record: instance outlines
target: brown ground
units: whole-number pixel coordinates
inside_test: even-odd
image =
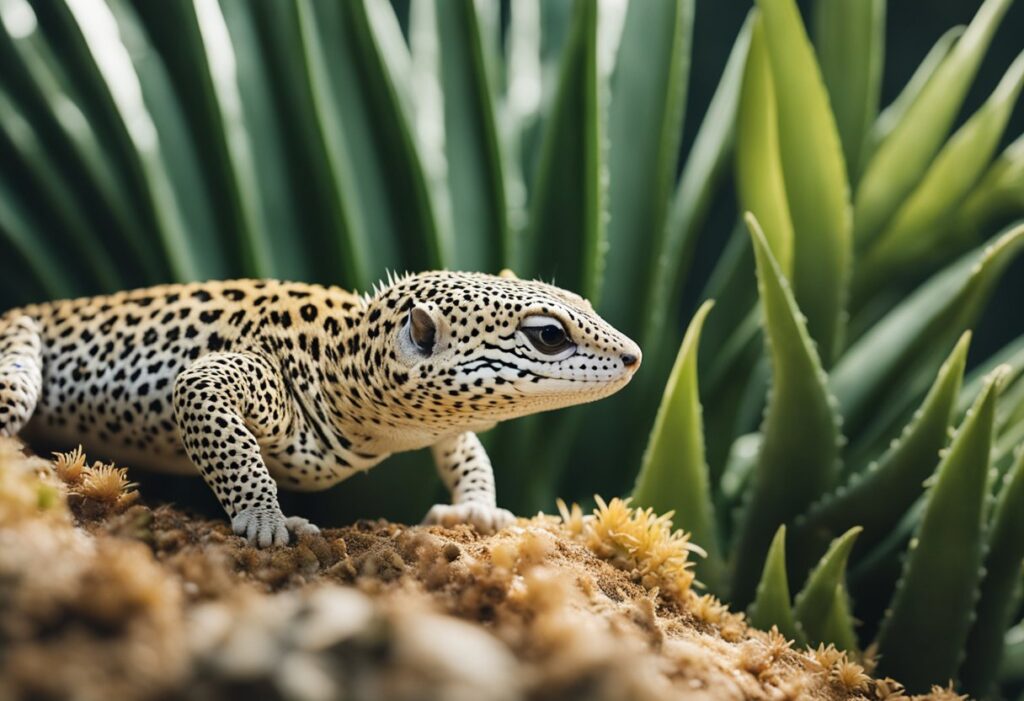
[[[143,504],[119,471],[87,466],[78,455],[54,463],[25,456],[16,442],[0,438],[0,699],[298,699],[509,699],[881,699],[901,696],[897,683],[872,680],[861,667],[834,650],[794,651],[781,636],[753,631],[712,598],[692,592],[686,537],[671,533],[666,521],[614,501],[587,519],[576,510],[559,517],[538,517],[486,538],[465,527],[451,530],[366,521],[304,539],[294,547],[255,550],[231,534],[226,522],[197,519],[172,507]],[[951,693],[935,690],[931,698],[956,699]]]

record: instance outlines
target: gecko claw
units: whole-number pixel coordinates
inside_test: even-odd
[[[437,504],[430,509],[423,521],[424,525],[441,525],[449,528],[459,524],[465,523],[473,526],[482,533],[493,533],[513,524],[517,518],[509,510],[474,502],[465,502],[460,504]]]
[[[309,533],[318,533],[319,529],[302,517],[287,517],[278,509],[270,507],[249,507],[241,512],[232,519],[232,529],[235,534],[246,537],[250,544],[263,548],[275,545],[288,545],[291,534],[299,535]]]

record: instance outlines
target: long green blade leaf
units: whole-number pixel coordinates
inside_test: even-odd
[[[929,252],[942,243],[938,237],[944,233],[943,223],[957,210],[961,202],[981,177],[997,148],[1024,83],[1024,52],[1010,68],[988,100],[950,139],[938,154],[920,182],[867,251],[858,267],[858,274],[855,280],[855,298],[860,298],[883,285],[885,281],[908,270],[916,272],[922,260],[927,261]]]
[[[554,99],[553,111],[545,130],[535,185],[530,231],[525,241],[529,275],[537,274],[597,302],[604,265],[606,197],[604,183],[605,159],[602,142],[603,118],[600,94],[603,90],[598,73],[597,22],[598,4],[587,0],[576,0],[568,40],[563,54],[557,94]]]
[[[966,28],[963,24],[949,29],[936,41],[899,94],[878,116],[867,135],[860,161],[862,165],[868,162],[881,142],[885,140],[888,136],[902,120],[910,106],[914,103],[927,83],[952,49],[953,45],[963,34]],[[859,246],[861,240],[855,239],[855,246]]]
[[[794,232],[787,199],[779,140],[778,110],[762,19],[758,17],[754,24],[740,99],[736,144],[736,180],[740,204],[743,210],[752,212],[762,226],[772,251],[784,275],[791,278],[793,272]]]
[[[635,291],[644,289],[656,246],[666,225],[669,203],[675,181],[685,108],[690,61],[694,6],[693,0],[649,0],[630,4],[627,13],[616,66],[610,85],[611,99],[608,118],[608,164],[609,176],[607,242],[611,254],[607,259],[601,311],[612,324],[631,335],[642,332],[644,316],[637,314]]]
[[[81,216],[83,206],[59,167],[46,151],[35,129],[0,86],[0,136],[5,142],[4,146],[16,154],[16,158],[3,159],[3,167],[8,168],[11,176],[23,181],[28,181],[44,201],[48,215],[54,217],[61,249],[80,262],[75,266],[81,276],[91,278],[91,289],[115,290],[123,285],[121,276],[104,252],[101,238],[90,222]]]
[[[1024,244],[1024,224],[992,239],[992,243],[969,253],[933,277],[876,324],[849,349],[830,376],[831,389],[839,401],[841,414],[851,435],[856,435],[867,422],[874,407],[884,404],[889,396],[913,396],[926,390],[946,353],[956,338],[972,325],[996,281]]]
[[[1007,475],[999,495],[992,522],[985,562],[985,574],[976,611],[976,617],[966,646],[967,656],[960,674],[965,689],[977,698],[987,697],[992,690],[1002,653],[1005,633],[1012,623],[1017,613],[1022,582],[1022,565],[1024,558],[1024,500],[1024,449],[1019,449],[1015,463]]]
[[[815,569],[810,574],[802,590],[797,596],[794,604],[793,613],[810,644],[835,644],[838,648],[852,651],[856,651],[856,639],[853,630],[845,584],[846,565],[855,542],[862,529],[858,526],[851,528],[833,542]]]
[[[861,247],[875,238],[920,180],[949,132],[995,31],[1013,0],[985,0],[966,31],[921,90],[898,124],[880,145],[867,165],[859,184],[855,199],[855,238]]]
[[[782,524],[790,521],[833,485],[836,476],[840,434],[824,371],[788,284],[781,272],[755,219],[748,214],[747,219],[755,251],[765,335],[769,345],[773,376],[771,393],[762,428],[763,442],[752,484],[745,498],[735,549],[736,564],[731,601],[738,606],[745,606],[752,599],[772,533]],[[791,429],[798,425],[802,428],[798,433]]]
[[[182,210],[184,205],[178,198],[164,168],[164,157],[158,131],[144,100],[141,83],[130,56],[122,43],[116,19],[107,5],[99,0],[70,0],[67,4],[87,45],[135,153],[157,223],[158,237],[172,273],[179,279],[196,279],[202,277],[203,264],[195,255]]]
[[[868,133],[878,114],[884,59],[886,0],[818,0],[815,4],[815,42],[824,80],[828,90],[842,144],[849,180],[854,183],[860,170],[860,159]]]
[[[998,371],[990,379],[959,430],[937,471],[935,482],[927,495],[927,504],[920,524],[911,543],[904,570],[878,638],[880,660],[879,673],[899,678],[909,690],[918,693],[954,678],[961,662],[977,596],[985,538],[986,503],[989,497],[988,474],[998,383]]]
[[[919,496],[925,479],[932,474],[939,460],[939,452],[947,445],[948,433],[964,371],[970,339],[968,331],[962,337],[940,370],[925,400],[901,435],[877,462],[872,463],[863,473],[854,473],[848,482],[811,507],[806,514],[798,519],[792,538],[797,572],[810,564],[831,538],[856,525],[861,526],[864,532],[859,541],[859,549],[871,548],[884,538]]]
[[[707,215],[713,197],[726,172],[733,145],[741,83],[750,40],[751,20],[749,16],[734,42],[725,68],[697,133],[672,200],[664,229],[653,249],[652,272],[646,292],[644,331],[641,336],[645,348],[659,347],[671,320],[679,318],[680,291],[691,261],[697,233]]]
[[[713,305],[710,301],[703,304],[693,318],[685,336],[664,392],[633,493],[634,501],[640,506],[653,508],[658,513],[675,512],[674,524],[691,533],[694,542],[703,547],[708,556],[697,562],[697,577],[713,592],[720,591],[723,584],[723,564],[719,548],[704,452],[702,412],[697,385],[697,356],[703,322]]]
[[[484,50],[481,21],[476,4],[471,0],[442,1],[434,0],[416,0],[411,6],[410,37],[416,74],[411,88],[424,167],[431,179],[437,216],[451,229],[451,266],[463,270],[497,271],[508,261],[511,248],[507,223],[503,159],[498,138],[493,93]]]
[[[781,525],[775,534],[765,560],[764,568],[757,589],[756,596],[748,612],[748,621],[751,626],[763,630],[770,630],[773,625],[789,640],[793,640],[800,646],[806,644],[806,638],[794,619],[787,574],[785,549],[786,531],[785,525]]]
[[[159,278],[162,266],[144,243],[149,230],[144,224],[141,210],[124,182],[124,174],[117,170],[116,163],[100,142],[100,136],[81,108],[79,91],[62,65],[47,38],[39,28],[34,12],[25,0],[5,0],[0,6],[0,21],[13,19],[17,26],[0,33],[0,74],[14,101],[20,105],[78,195],[79,201],[87,203],[83,213],[95,221],[111,261],[117,265],[128,285]]]
[[[850,190],[836,125],[815,56],[794,0],[758,0],[764,23],[766,40],[778,109],[779,138],[787,198],[795,234],[792,282],[796,299],[806,317],[809,334],[816,341],[823,364],[830,366],[844,344],[847,292],[852,254]]]

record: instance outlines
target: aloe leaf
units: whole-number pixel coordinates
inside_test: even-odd
[[[567,42],[563,53],[557,93],[544,133],[533,193],[530,230],[525,240],[528,274],[555,280],[560,286],[575,290],[597,304],[604,264],[606,194],[605,189],[605,156],[603,146],[602,86],[598,74],[597,19],[598,4],[587,0],[576,0]]]
[[[977,698],[988,697],[995,679],[1003,649],[1005,632],[1010,626],[1017,611],[1022,582],[1021,572],[1024,561],[1024,497],[1024,449],[1020,449],[1013,466],[1006,476],[995,507],[985,560],[985,571],[973,626],[966,645],[967,655],[960,673],[965,690]]]
[[[432,182],[435,212],[442,227],[450,226],[451,253],[450,264],[457,269],[498,271],[510,258],[511,244],[508,240],[502,156],[498,137],[493,92],[485,58],[483,31],[477,5],[471,0],[449,2],[434,0],[414,0],[410,12],[410,42],[413,55],[413,80],[409,87],[415,107],[416,125],[424,168]]]
[[[392,207],[392,192],[385,166],[385,158],[377,146],[376,115],[368,100],[364,99],[360,58],[353,35],[358,31],[351,17],[355,3],[317,3],[310,0],[295,0],[295,10],[313,110],[317,136],[327,160],[322,166],[330,175],[329,213],[333,221],[341,225],[343,233],[337,240],[345,276],[356,288],[365,289],[388,267],[405,267],[398,231],[400,224]]]
[[[78,194],[80,200],[89,203],[86,211],[97,219],[97,227],[112,260],[117,262],[125,279],[134,285],[160,277],[161,265],[143,243],[147,230],[142,215],[116,167],[116,163],[105,150],[95,129],[80,107],[78,91],[38,25],[33,8],[24,0],[6,0],[0,7],[0,21],[21,18],[20,25],[0,34],[0,71],[4,76],[13,101],[20,105]]]
[[[849,348],[830,375],[830,387],[839,402],[841,413],[851,435],[856,435],[868,421],[875,407],[884,404],[887,396],[918,396],[925,391],[947,351],[957,337],[972,324],[1003,270],[1024,244],[1024,224],[993,238],[992,242],[965,255],[929,280],[890,312]]]
[[[841,140],[849,180],[854,183],[860,170],[860,159],[868,133],[878,114],[884,61],[886,0],[818,0],[815,4],[815,45]]]
[[[669,320],[678,318],[682,284],[691,263],[697,233],[706,218],[712,199],[727,171],[727,166],[733,147],[740,89],[749,44],[752,21],[749,15],[734,42],[722,75],[695,137],[670,205],[664,229],[655,247],[646,294],[644,331],[640,334],[645,348],[661,347]],[[737,236],[747,247],[746,234],[742,231]],[[719,299],[719,310],[723,308],[724,299]]]
[[[899,122],[879,146],[867,164],[856,193],[854,209],[855,238],[860,248],[873,240],[916,186],[927,169],[949,132],[996,29],[1013,0],[985,0],[964,33],[922,88]]]
[[[81,290],[73,284],[74,276],[66,267],[66,258],[53,255],[39,235],[41,228],[30,213],[26,212],[19,196],[10,186],[7,179],[11,176],[6,170],[0,170],[0,240],[5,250],[10,251],[24,260],[27,272],[36,280],[49,299],[70,298]]]
[[[612,255],[607,258],[601,312],[611,323],[631,335],[640,334],[645,317],[636,313],[635,290],[642,290],[648,282],[649,264],[664,231],[677,170],[689,75],[694,6],[693,0],[652,0],[629,4],[615,69],[610,84],[611,97],[608,115],[608,207],[607,244]]]
[[[238,62],[220,5],[214,0],[194,0],[190,2],[136,4],[139,14],[146,24],[155,46],[161,52],[192,124],[199,125],[197,132],[202,141],[206,174],[221,204],[219,209],[224,229],[245,275],[255,277],[277,277],[277,257],[271,247],[258,184],[253,140],[238,82]]]
[[[838,133],[818,64],[794,0],[757,0],[762,15],[778,110],[779,141],[788,203],[795,234],[792,283],[795,296],[804,314],[811,337],[815,339],[824,366],[830,366],[844,344],[845,311],[852,251],[850,191]]]
[[[844,582],[847,563],[857,537],[862,529],[854,526],[835,539],[815,569],[810,573],[802,590],[795,599],[793,613],[810,644],[834,644],[841,649],[856,650],[856,641]]]
[[[240,189],[244,188],[247,211],[258,219],[251,228],[252,249],[270,257],[266,264],[273,275],[289,278],[309,279],[316,267],[313,260],[322,255],[317,248],[317,237],[307,235],[308,229],[299,210],[302,201],[297,191],[306,184],[291,174],[288,154],[291,144],[273,87],[272,67],[260,37],[254,4],[244,0],[219,0],[220,14],[212,7],[198,13],[211,71],[219,75],[216,79],[219,109],[224,116],[236,172],[248,165],[254,172],[250,174],[241,172],[235,177]],[[291,232],[288,237],[279,232]]]
[[[309,186],[295,190],[296,203],[313,246],[320,254],[314,261],[316,279],[364,290],[373,282],[368,253],[364,249],[364,224],[350,173],[354,165],[345,144],[324,55],[310,5],[298,2],[249,3],[272,76],[283,127],[291,136],[289,167],[294,181],[307,181]],[[390,238],[382,228],[375,251],[392,251]],[[350,76],[348,64],[336,64],[332,69]],[[368,165],[362,172],[366,178],[375,173]]]
[[[761,224],[772,251],[784,275],[791,276],[793,271],[794,232],[787,199],[779,141],[778,111],[762,20],[759,16],[754,23],[741,92],[736,141],[736,180],[739,199],[742,209],[753,213]]]
[[[956,41],[962,36],[966,28],[963,24],[951,28],[941,35],[920,63],[897,97],[879,114],[868,133],[860,159],[860,164],[866,164],[880,144],[902,120],[910,106],[914,103],[925,86],[948,55]],[[859,246],[861,240],[855,239],[855,245]]]
[[[773,384],[762,428],[763,442],[752,484],[745,498],[735,549],[736,567],[731,601],[743,607],[751,600],[772,534],[778,526],[791,520],[834,484],[836,476],[840,433],[824,372],[788,283],[783,276],[754,217],[747,215],[754,248],[765,331],[772,363]]]
[[[101,238],[88,221],[81,216],[82,205],[60,168],[49,155],[35,130],[18,107],[13,103],[4,89],[0,86],[0,137],[6,142],[5,146],[17,155],[13,160],[4,159],[4,166],[22,182],[29,181],[43,200],[47,212],[56,222],[62,249],[78,260],[76,271],[79,276],[92,278],[90,288],[111,291],[124,287],[122,278],[105,253]]]
[[[879,673],[901,679],[908,689],[916,693],[954,677],[961,663],[977,597],[984,549],[989,464],[999,371],[992,375],[965,419],[938,468],[934,482],[927,493],[924,514],[912,540],[902,575],[878,637]]]
[[[1006,632],[1004,654],[999,669],[999,677],[1001,681],[1018,682],[1024,678],[1024,620]]]
[[[1024,214],[1024,133],[996,158],[974,188],[955,211],[942,238],[945,244],[941,252],[968,247],[979,239],[979,235]]]
[[[771,543],[754,601],[748,611],[748,621],[751,626],[763,630],[770,630],[773,625],[789,640],[793,640],[801,647],[806,644],[806,638],[796,622],[792,608],[787,574],[785,550],[786,529],[785,525],[780,525]]]
[[[691,533],[693,541],[707,551],[707,556],[697,562],[697,577],[713,592],[720,591],[723,584],[723,565],[719,548],[704,452],[702,412],[699,399],[697,380],[697,357],[702,326],[713,305],[709,300],[703,304],[692,319],[681,346],[662,398],[633,493],[636,505],[653,508],[658,513],[675,512],[674,524]]]
[[[505,264],[515,270],[524,270],[523,236],[528,224],[528,174],[532,174],[535,154],[536,135],[539,130],[544,82],[541,55],[540,0],[523,0],[509,5],[508,20],[505,32],[505,93],[500,105],[499,125],[505,153],[505,180],[507,188],[507,225],[510,233]]]
[[[856,525],[863,527],[863,533],[859,540],[859,549],[867,549],[882,541],[922,492],[924,480],[932,474],[939,460],[939,453],[947,444],[948,432],[964,371],[971,332],[965,332],[941,368],[925,400],[901,435],[883,455],[863,472],[854,474],[847,482],[809,508],[806,514],[798,518],[791,539],[798,571],[811,562],[831,538]]]
[[[120,28],[109,6],[99,0],[74,0],[65,5],[56,3],[51,9],[57,13],[67,36],[75,38],[65,50],[75,50],[79,56],[85,55],[78,65],[93,76],[94,92],[103,94],[102,101],[110,107],[105,112],[117,126],[111,128],[119,134],[120,148],[128,149],[127,159],[156,222],[156,237],[171,273],[177,279],[196,279],[203,276],[204,262],[196,255],[194,241],[190,236],[180,202],[164,168],[165,156],[159,133],[144,99],[140,78],[122,41]]]
[[[920,183],[898,209],[863,257],[855,282],[855,299],[879,287],[887,280],[915,265],[942,241],[937,237],[944,233],[943,223],[950,217],[980,178],[995,152],[1024,83],[1024,52],[1010,67],[989,99],[949,140],[926,171]]]

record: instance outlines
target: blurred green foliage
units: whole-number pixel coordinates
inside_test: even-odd
[[[295,278],[366,290],[389,270],[455,268],[538,276],[587,295],[612,323],[642,343],[645,367],[629,388],[604,402],[505,424],[486,436],[502,505],[523,513],[551,507],[554,498],[623,493],[636,478],[635,500],[675,514],[709,551],[697,573],[709,589],[803,642],[860,647],[878,639],[883,669],[918,689],[959,675],[972,693],[1011,692],[1024,680],[1019,604],[1024,456],[1024,348],[1018,305],[1024,286],[1017,257],[1024,229],[1008,227],[1024,214],[1024,118],[1017,102],[1024,78],[1024,7],[1009,0],[887,5],[884,0],[761,0],[751,5],[680,0],[0,0],[0,306],[174,280],[252,276]],[[326,494],[294,498],[294,507],[329,525],[369,515],[416,520],[439,489],[425,456],[405,455]],[[911,642],[928,639],[927,656]]]

